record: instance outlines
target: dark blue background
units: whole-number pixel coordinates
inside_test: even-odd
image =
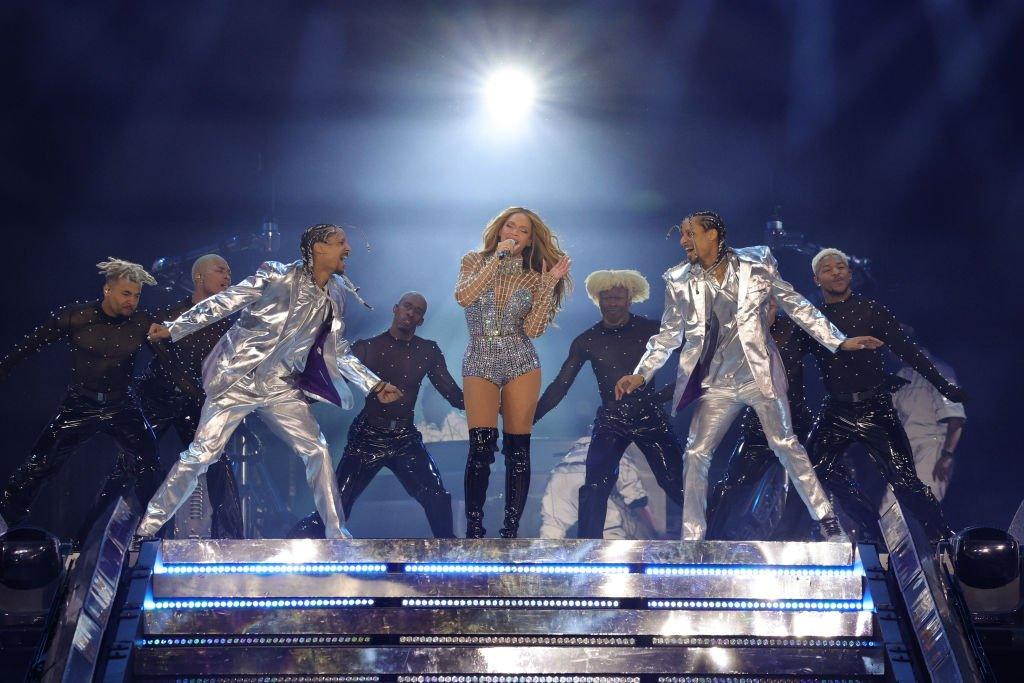
[[[277,259],[291,260],[301,227],[324,220],[358,226],[350,273],[378,310],[349,312],[350,338],[375,334],[388,325],[391,304],[407,288],[423,291],[431,305],[422,335],[440,341],[457,376],[466,330],[451,293],[460,254],[474,247],[487,220],[507,204],[526,204],[546,217],[572,256],[579,290],[538,346],[547,378],[557,369],[572,337],[598,317],[582,290],[583,277],[594,268],[637,267],[651,279],[654,296],[636,310],[657,317],[661,309],[660,273],[682,257],[664,231],[692,209],[715,208],[726,218],[734,246],[761,243],[764,223],[779,205],[788,230],[873,260],[875,284],[869,288],[957,371],[972,400],[947,510],[955,526],[978,523],[1005,527],[1022,496],[1019,421],[1020,216],[1024,211],[1020,76],[1024,38],[1024,4],[1017,2],[706,2],[413,3],[409,2],[7,2],[2,11],[3,130],[0,169],[6,282],[0,347],[7,348],[56,306],[101,291],[93,264],[110,254],[144,263],[255,230],[272,213],[285,234]],[[69,370],[63,348],[22,364],[0,389],[3,443],[0,476],[20,462],[54,409]],[[527,128],[515,136],[490,128],[478,111],[481,80],[500,63],[521,63],[538,75],[542,99]],[[539,426],[542,434],[573,437],[592,414],[595,390],[587,369],[566,403]],[[79,457],[59,483],[73,507],[105,468],[110,448],[104,443]],[[814,295],[807,258],[780,253],[783,272],[803,293]],[[337,451],[350,415],[319,412]],[[147,289],[142,306],[154,309],[169,297]],[[238,278],[254,264],[232,257]]]

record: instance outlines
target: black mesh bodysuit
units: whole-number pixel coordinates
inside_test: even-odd
[[[373,393],[368,395],[365,405],[349,429],[347,444],[336,470],[339,492],[345,516],[349,516],[355,502],[383,466],[389,468],[406,490],[424,509],[433,534],[437,538],[454,538],[450,495],[432,458],[425,448],[420,433],[414,426],[414,406],[423,379],[428,378],[441,395],[455,408],[464,409],[463,393],[449,373],[443,354],[436,343],[415,336],[409,341],[397,339],[388,331],[370,339],[353,343],[353,354],[379,377],[403,391],[403,397],[389,404],[381,404]],[[289,536],[295,537],[324,537],[324,528],[319,516],[315,513],[300,522]]]
[[[674,388],[670,384],[658,393],[652,382],[617,402],[614,397],[614,386],[622,376],[631,374],[642,355],[651,336],[660,330],[660,322],[633,314],[624,325],[610,329],[601,321],[575,338],[568,355],[559,372],[538,401],[537,420],[561,401],[585,363],[589,361],[597,379],[601,401],[594,423],[591,442],[587,456],[585,482],[579,492],[579,538],[602,538],[608,498],[618,477],[618,464],[629,443],[633,441],[644,454],[658,482],[672,500],[682,506],[682,449],[660,404],[670,400]]]
[[[874,537],[878,508],[862,494],[859,484],[853,479],[843,457],[849,446],[856,442],[864,444],[880,473],[891,487],[897,500],[921,522],[934,541],[951,533],[932,491],[917,476],[910,445],[892,402],[892,391],[905,380],[891,378],[884,371],[882,350],[822,352],[816,348],[814,352],[828,392],[825,403],[808,439],[807,450],[822,482],[857,524],[859,533],[866,538]],[[943,377],[920,349],[907,337],[892,314],[877,302],[852,293],[845,301],[821,306],[821,310],[838,329],[848,336],[872,335],[882,340],[897,356],[935,385],[938,390],[952,400],[963,401],[962,391]]]
[[[100,432],[108,434],[117,441],[123,452],[80,528],[77,540],[82,540],[97,517],[111,500],[133,487],[140,501],[147,502],[159,485],[161,477],[154,435],[138,405],[130,385],[137,352],[147,343],[146,335],[151,324],[158,321],[143,310],[126,317],[111,316],[104,312],[100,302],[63,307],[31,333],[0,362],[0,378],[6,376],[15,365],[54,342],[68,341],[72,354],[72,379],[58,413],[39,437],[29,457],[11,475],[0,498],[4,516],[16,524],[26,517],[32,502],[45,481],[57,472],[82,442]],[[176,385],[184,393],[198,396],[199,389],[182,371],[174,372]],[[163,344],[155,343],[150,346],[172,368],[176,367],[173,357]]]

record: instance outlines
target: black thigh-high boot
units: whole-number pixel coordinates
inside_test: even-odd
[[[483,538],[486,532],[482,524],[484,504],[486,500],[490,469],[490,465],[494,463],[498,432],[497,428],[470,428],[469,433],[469,450],[465,474],[465,506],[467,522],[466,538]]]
[[[499,533],[504,538],[517,538],[518,529],[527,499],[530,482],[530,434],[515,434],[503,433],[502,451],[505,456],[506,473],[505,482],[505,498],[504,525]]]

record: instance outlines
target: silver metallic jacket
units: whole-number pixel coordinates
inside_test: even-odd
[[[241,310],[240,317],[218,342],[203,364],[203,383],[208,399],[216,398],[269,357],[280,345],[288,342],[292,331],[287,322],[294,316],[302,318],[302,307],[317,304],[298,295],[303,279],[309,277],[300,260],[290,264],[269,261],[262,264],[254,275],[197,304],[167,325],[175,341],[217,320]],[[351,409],[353,398],[345,378],[367,393],[380,379],[351,354],[349,342],[343,337],[344,327],[343,313],[347,291],[355,291],[347,280],[335,275],[328,281],[326,291],[333,311],[331,327],[324,343],[324,358],[331,380],[341,399],[341,407]],[[300,357],[287,359],[287,365],[301,372],[305,366],[308,347]],[[320,396],[306,392],[312,399],[323,400]]]
[[[773,296],[782,310],[817,341],[834,353],[846,338],[818,309],[779,276],[776,260],[765,245],[734,250],[739,263],[739,282],[737,312],[738,332],[744,354],[758,387],[765,396],[773,399],[786,397],[787,383],[783,364],[769,332],[766,303]],[[673,401],[674,414],[702,354],[705,333],[708,328],[710,311],[705,291],[709,285],[696,273],[689,263],[681,263],[665,272],[666,290],[665,306],[660,331],[649,340],[646,351],[633,372],[650,381],[672,352],[686,341],[681,352]]]

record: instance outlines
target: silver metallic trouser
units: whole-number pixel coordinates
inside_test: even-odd
[[[769,445],[785,468],[793,485],[814,519],[819,520],[833,515],[833,509],[816,475],[806,452],[794,434],[788,400],[766,398],[753,381],[738,387],[709,387],[699,398],[691,422],[684,459],[684,484],[682,540],[702,540],[706,532],[706,509],[709,465],[715,450],[735,419],[745,406],[753,408],[759,418]]]
[[[328,446],[307,402],[300,391],[285,384],[268,392],[255,390],[251,374],[240,380],[220,396],[204,403],[193,442],[181,454],[160,488],[149,502],[137,533],[143,536],[154,536],[174,514],[195,489],[198,477],[219,459],[228,440],[241,421],[253,411],[257,411],[264,423],[304,461],[307,481],[312,491],[315,506],[324,521],[327,538],[351,538],[344,525],[344,520]]]

